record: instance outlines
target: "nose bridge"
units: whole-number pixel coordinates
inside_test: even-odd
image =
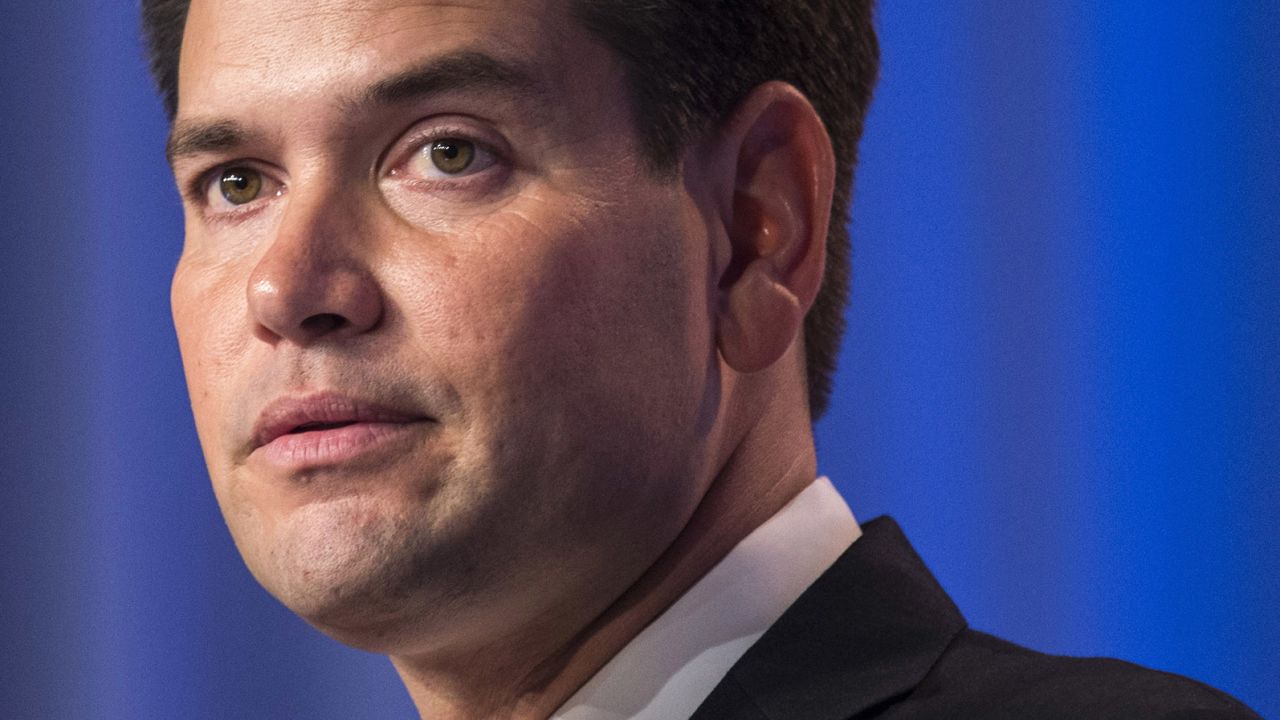
[[[296,185],[285,199],[286,205],[265,250],[250,273],[246,290],[253,320],[269,339],[287,339],[301,345],[334,336],[348,336],[369,331],[379,323],[382,313],[382,293],[372,272],[371,259],[365,256],[374,244],[361,241],[368,228],[359,206],[340,186],[315,186],[308,188]]]

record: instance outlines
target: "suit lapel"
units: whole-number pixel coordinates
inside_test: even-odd
[[[894,701],[919,683],[966,622],[921,561],[893,520],[883,516],[864,525],[863,534],[783,615],[733,667],[690,720],[787,720],[846,720]]]

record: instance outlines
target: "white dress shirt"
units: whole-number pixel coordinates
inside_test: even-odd
[[[861,535],[861,530],[847,505],[828,479],[820,477],[741,541],[721,561],[611,659],[551,717],[555,720],[687,720],[736,662],[823,572]]]

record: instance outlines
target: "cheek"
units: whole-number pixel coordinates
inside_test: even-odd
[[[482,378],[494,389],[532,392],[545,385],[559,394],[599,391],[601,383],[621,387],[653,380],[657,366],[670,367],[690,355],[689,327],[699,323],[691,263],[678,227],[669,218],[627,217],[621,207],[549,217],[509,216],[487,222],[482,246],[498,240],[506,251],[460,260],[469,264],[454,275],[459,285],[446,294],[457,301],[443,319],[451,340],[488,356],[487,360],[463,371],[499,373],[503,376]]]
[[[689,430],[705,382],[706,354],[711,346],[701,269],[706,261],[681,225],[681,208],[661,210],[640,203],[614,203],[551,213],[503,213],[475,229],[438,292],[439,312],[417,324],[422,353],[435,347],[466,401],[471,439],[496,466],[493,471],[553,477],[572,473],[599,474],[600,466],[630,462],[638,452],[661,453],[665,434]],[[566,206],[546,203],[540,209]]]
[[[237,368],[242,367],[249,339],[244,331],[246,307],[243,286],[235,280],[235,269],[227,264],[216,265],[202,262],[198,257],[185,256],[179,261],[171,285],[171,307],[197,429],[208,459],[216,456],[211,445],[215,440],[214,428],[225,411],[223,404]]]

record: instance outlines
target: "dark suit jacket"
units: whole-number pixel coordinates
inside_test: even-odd
[[[694,715],[692,720],[811,720],[963,718],[1054,719],[1108,718],[1255,719],[1259,716],[1224,693],[1180,676],[1150,670],[1119,660],[1052,656],[1038,653],[971,629],[890,518],[880,518],[863,525],[863,535],[783,615],[732,668]]]

